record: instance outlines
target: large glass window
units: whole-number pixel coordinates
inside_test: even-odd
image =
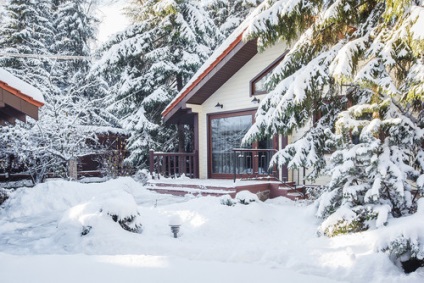
[[[229,117],[213,118],[210,123],[211,131],[211,136],[212,174],[232,174],[234,166],[234,156],[233,149],[241,146],[242,139],[252,125],[252,116],[251,114],[245,115]]]

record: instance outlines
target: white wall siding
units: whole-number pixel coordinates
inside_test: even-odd
[[[199,137],[199,176],[202,180],[208,178],[208,134],[207,130],[208,114],[213,114],[254,109],[258,107],[251,102],[252,98],[250,95],[250,88],[249,84],[251,80],[287,50],[287,44],[280,43],[269,48],[262,53],[256,55],[213,94],[201,105],[187,104],[187,107],[191,108],[194,113],[198,113]],[[300,181],[297,183],[302,184],[304,177],[303,170],[298,171],[289,171],[289,181]],[[310,126],[309,124],[304,128],[300,129],[287,139],[291,143],[302,137]],[[328,183],[329,177],[324,177],[317,180],[316,184],[324,185]],[[223,104],[223,108],[214,108],[218,102]],[[261,100],[264,95],[257,97]]]
[[[258,108],[251,101],[249,82],[258,74],[286,51],[287,45],[280,43],[256,55],[224,84],[207,100],[201,105],[195,105],[189,104],[186,106],[192,108],[192,111],[199,114],[199,176],[202,180],[208,177],[207,159],[208,150],[207,145],[208,141],[207,132],[207,115],[226,112]],[[218,102],[223,104],[223,108],[214,108]],[[258,96],[259,100],[264,96]]]
[[[310,170],[306,170],[300,169],[298,170],[289,170],[288,176],[289,181],[293,181],[299,184],[311,184],[311,182],[307,180],[304,181],[305,176],[306,176],[312,171]],[[296,131],[294,131],[292,135],[288,137],[288,142],[289,144],[294,142],[303,137],[304,135],[307,131],[312,125],[312,120],[311,120],[304,126],[306,127],[301,128]],[[330,176],[322,176],[313,182],[314,185],[326,185],[328,184],[330,180]]]

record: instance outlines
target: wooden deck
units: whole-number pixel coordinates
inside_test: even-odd
[[[235,182],[232,180],[223,180],[211,179],[207,180],[199,179],[174,179],[164,178],[159,180],[150,180],[147,185],[148,189],[159,193],[170,194],[178,196],[183,196],[188,194],[196,196],[218,196],[229,195],[233,197],[239,192],[245,190],[249,191],[258,195],[261,200],[283,196],[293,200],[304,199],[305,193],[303,188],[296,188],[294,183],[284,183],[272,180],[236,180]]]

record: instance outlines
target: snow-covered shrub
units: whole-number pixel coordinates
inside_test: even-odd
[[[418,202],[418,208],[417,213],[406,218],[401,222],[394,223],[392,227],[383,234],[378,245],[380,251],[386,252],[395,263],[402,266],[406,272],[411,272],[420,267],[424,267],[424,199],[420,199]]]
[[[236,201],[240,203],[240,204],[244,204],[247,205],[253,202],[260,202],[260,201],[257,195],[246,190],[245,190],[237,193],[235,197]]]
[[[325,188],[321,186],[307,186],[305,189],[305,195],[306,199],[311,200],[309,201],[314,201],[321,197],[324,192],[325,194]]]
[[[140,220],[140,214],[138,210],[137,205],[132,195],[122,191],[115,191],[94,198],[90,201],[73,207],[67,211],[59,223],[58,227],[61,232],[66,232],[83,236],[87,235],[95,231],[101,233],[110,233],[107,231],[115,230],[119,227],[127,231],[137,233],[141,233],[142,229],[142,224]]]
[[[358,232],[366,230],[369,228],[369,222],[377,218],[378,214],[370,208],[366,208],[360,207],[356,209],[351,209],[345,206],[343,206],[333,213],[323,222],[318,231],[318,234],[323,234],[330,237],[353,232]]]
[[[138,182],[144,185],[148,183],[147,182],[150,178],[150,174],[147,169],[141,169],[143,170],[139,170],[134,174],[133,179]]]
[[[252,193],[249,191],[245,190],[237,193],[234,199],[229,195],[225,195],[220,198],[221,205],[234,206],[239,203],[240,204],[247,205],[254,202],[260,202],[260,200],[257,194]]]
[[[102,174],[111,178],[115,179],[121,176],[129,176],[134,174],[134,170],[133,166],[129,163],[125,161],[126,156],[124,150],[114,150],[112,151],[108,151],[101,155],[97,156],[96,161],[99,162],[101,168]]]
[[[382,251],[387,252],[392,260],[403,265],[409,262],[413,262],[419,267],[424,267],[424,252],[423,243],[420,243],[418,239],[403,235],[401,235],[395,239],[388,244],[387,247],[383,248]],[[409,270],[404,270],[407,272]]]
[[[140,233],[141,232],[142,224],[138,223],[137,219],[140,215],[138,212],[137,214],[128,216],[126,217],[120,217],[119,215],[113,214],[109,214],[107,215],[111,216],[114,222],[118,222],[121,227],[125,230],[136,233]]]
[[[230,195],[225,195],[220,198],[220,201],[223,206],[224,205],[231,206],[235,206],[237,202],[237,201],[233,199]]]
[[[8,194],[6,190],[2,188],[0,188],[0,205],[2,205],[8,198]]]

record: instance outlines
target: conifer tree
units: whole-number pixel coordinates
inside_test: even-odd
[[[24,161],[34,177],[35,183],[43,180],[45,174],[54,170],[56,175],[66,176],[67,160],[92,151],[86,140],[96,140],[96,134],[99,126],[109,126],[116,122],[113,116],[105,111],[103,98],[107,88],[105,82],[99,79],[87,76],[91,64],[89,58],[82,60],[72,60],[52,59],[50,55],[90,56],[89,43],[94,37],[94,18],[82,8],[88,3],[82,0],[72,1],[63,0],[49,1],[42,0],[22,1],[10,0],[6,7],[8,18],[0,29],[0,47],[7,53],[30,54],[36,55],[29,58],[24,56],[17,57],[7,56],[0,58],[0,66],[6,68],[17,76],[43,91],[46,104],[41,108],[38,122],[30,120],[25,124],[18,124],[13,128],[2,129],[9,132],[2,135],[1,151],[5,151]],[[14,140],[21,141],[16,143],[10,142]]]
[[[308,177],[314,179],[326,171],[332,176],[326,192],[319,200],[317,216],[326,218],[320,229],[326,235],[365,230],[371,225],[383,226],[389,217],[399,217],[414,212],[414,198],[410,190],[423,194],[424,176],[424,153],[423,149],[424,133],[423,113],[424,89],[424,35],[423,31],[424,9],[422,1],[414,0],[385,1],[381,0],[365,1],[346,0],[324,1],[303,1],[295,0],[283,1],[269,0],[264,2],[246,33],[246,38],[259,38],[258,42],[263,49],[279,40],[291,42],[290,51],[273,73],[268,82],[270,92],[260,105],[255,123],[244,140],[251,141],[265,135],[281,134],[288,135],[300,128],[312,125],[304,136],[276,154],[272,161],[280,165],[287,164],[292,169],[307,167],[313,171]],[[331,160],[327,163],[324,157],[332,152]]]
[[[54,31],[50,21],[50,8],[49,1],[45,0],[33,0],[29,1],[17,0],[10,0],[5,7],[5,11],[7,15],[7,19],[0,28],[0,48],[3,53],[48,55],[49,51],[48,47],[52,44],[52,40]],[[29,83],[43,88],[48,84],[49,76],[49,71],[51,63],[49,59],[33,58],[0,57],[0,66],[17,75]]]
[[[125,31],[117,35],[101,49],[102,58],[95,64],[94,73],[101,73],[111,86],[110,111],[116,113],[121,120],[122,126],[130,132],[129,148],[131,152],[130,161],[137,166],[144,166],[148,149],[173,150],[175,139],[171,138],[176,133],[175,128],[162,125],[160,113],[194,73],[211,52],[213,47],[217,45],[216,36],[220,34],[200,2],[187,0],[169,1],[146,0],[144,1],[134,1],[128,10],[128,15],[132,18],[134,23]]]
[[[85,101],[80,105],[88,104],[79,115],[85,117],[80,121],[84,125],[111,126],[116,126],[116,119],[105,110],[105,106],[103,98],[107,95],[107,83],[99,77],[89,76],[89,72],[92,64],[91,59],[91,49],[89,45],[92,44],[95,38],[95,27],[97,20],[93,15],[91,8],[91,1],[85,0],[54,0],[52,8],[53,10],[53,24],[55,31],[54,42],[51,46],[51,53],[62,56],[74,56],[78,58],[71,60],[56,60],[52,68],[52,77],[53,84],[56,88],[53,100],[57,100],[61,104],[61,96],[69,96],[72,100]]]
[[[206,8],[209,12],[210,16],[214,21],[217,26],[225,39],[234,29],[238,27],[247,16],[252,8],[256,7],[263,0],[211,0],[206,2]]]

